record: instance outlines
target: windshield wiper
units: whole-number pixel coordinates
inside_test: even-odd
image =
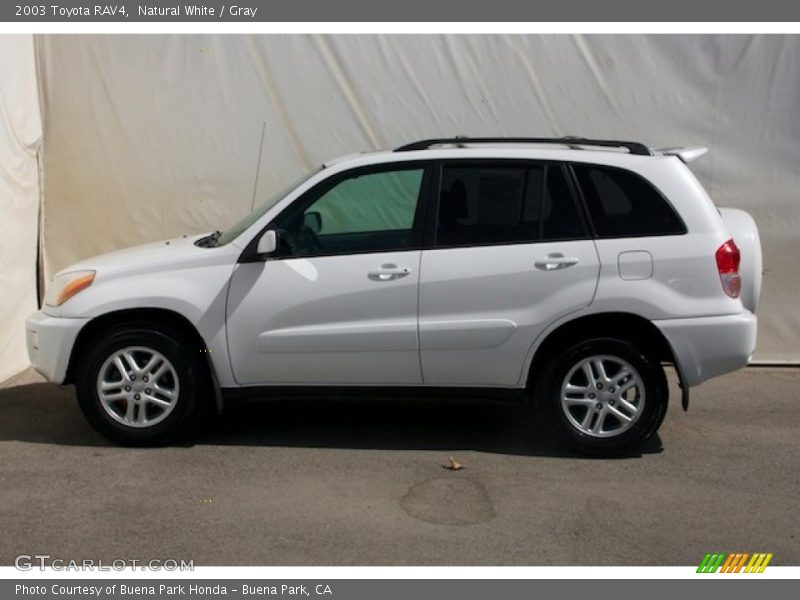
[[[217,230],[210,234],[201,238],[195,241],[195,245],[201,247],[215,247],[222,233],[221,231]]]

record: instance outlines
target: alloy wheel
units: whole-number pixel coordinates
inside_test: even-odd
[[[606,438],[619,435],[630,429],[642,414],[645,404],[645,391],[642,378],[635,368],[621,358],[609,355],[594,355],[581,360],[568,371],[562,383],[560,396],[562,409],[569,423],[582,433],[594,437]]]
[[[164,355],[154,349],[142,346],[134,346],[120,349],[112,354],[103,364],[99,371],[96,384],[97,395],[104,410],[112,419],[129,427],[140,428],[150,427],[164,420],[175,408],[179,395],[179,382],[174,366]]]

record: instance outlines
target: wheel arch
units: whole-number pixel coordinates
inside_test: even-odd
[[[537,372],[541,372],[545,362],[555,353],[565,350],[568,345],[590,337],[606,336],[627,339],[640,345],[654,356],[660,362],[675,365],[684,391],[684,401],[688,406],[688,386],[684,386],[680,367],[676,360],[672,347],[661,331],[648,319],[636,314],[623,312],[602,312],[577,317],[557,325],[535,348],[527,370],[526,384],[529,388],[534,385]]]
[[[148,325],[164,329],[172,329],[185,337],[197,351],[203,354],[202,364],[206,368],[214,389],[217,411],[222,412],[222,397],[215,369],[209,353],[206,342],[195,326],[184,316],[170,309],[149,307],[145,308],[122,309],[96,316],[82,327],[73,346],[67,368],[64,384],[74,383],[80,357],[85,350],[98,335],[112,327],[128,323]]]

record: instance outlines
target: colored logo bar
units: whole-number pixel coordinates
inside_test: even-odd
[[[696,573],[737,573],[741,572],[746,573],[763,573],[773,556],[773,553],[707,553],[704,557],[697,569]]]

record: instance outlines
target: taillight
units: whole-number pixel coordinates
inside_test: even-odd
[[[740,252],[733,239],[729,239],[719,247],[715,254],[716,261],[724,293],[732,298],[738,298],[741,290],[741,277],[739,273],[740,257]]]

